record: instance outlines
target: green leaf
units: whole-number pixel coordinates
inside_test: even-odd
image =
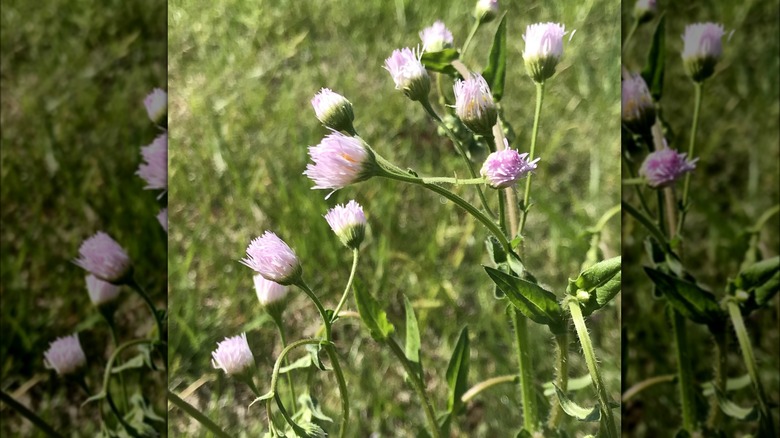
[[[459,52],[455,49],[451,48],[436,52],[424,52],[421,58],[421,62],[427,70],[446,74],[453,77],[460,77],[460,75],[451,63],[459,58]]]
[[[361,280],[356,277],[354,284],[355,298],[358,310],[361,318],[368,328],[372,338],[378,341],[382,341],[388,338],[388,336],[394,332],[394,326],[389,322],[385,311],[381,309],[379,304],[369,292]]]
[[[533,438],[533,435],[525,429],[521,429],[516,435],[515,438]]]
[[[589,373],[584,375],[576,378],[568,380],[567,388],[567,392],[579,391],[592,385],[592,379]],[[542,385],[544,392],[544,396],[551,396],[555,394],[554,381],[547,381]]]
[[[765,306],[780,290],[780,272],[779,271],[761,286],[755,289],[755,298],[756,304],[760,307]]]
[[[319,345],[314,345],[310,344],[305,346],[307,352],[310,359],[311,364],[312,364],[320,370],[325,371],[327,370],[319,355],[320,347]]]
[[[653,282],[664,295],[672,306],[684,316],[694,322],[702,324],[717,324],[722,322],[724,314],[714,296],[710,293],[702,289],[695,284],[670,275],[655,269],[645,267],[646,272]]]
[[[413,306],[406,296],[404,294],[404,301],[406,317],[406,333],[405,354],[408,359],[416,370],[418,376],[422,377],[422,366],[420,358],[421,343],[418,322],[414,312]]]
[[[756,405],[750,408],[744,408],[729,400],[723,392],[716,387],[714,387],[715,392],[718,402],[718,404],[722,412],[728,416],[743,421],[756,421],[759,417],[759,412]]]
[[[600,411],[598,405],[590,409],[584,408],[580,406],[568,398],[568,396],[556,385],[554,385],[555,392],[562,410],[570,416],[584,422],[598,422],[600,419]]]
[[[86,405],[91,402],[103,400],[106,396],[106,392],[102,392],[91,396],[84,401],[81,405],[82,407]]]
[[[289,365],[280,368],[279,373],[284,374],[296,369],[306,368],[310,367],[313,363],[311,355],[310,354],[300,358]]]
[[[497,29],[490,52],[487,66],[483,73],[483,77],[490,87],[493,96],[496,101],[500,101],[503,95],[506,71],[507,44],[506,41],[507,37],[506,32],[506,13],[504,13]]]
[[[485,241],[488,252],[494,264],[499,265],[507,262],[506,253],[497,238],[493,236],[489,236]]]
[[[652,96],[656,101],[660,100],[662,96],[664,76],[666,52],[665,45],[665,14],[662,14],[654,33],[651,48],[648,54],[648,60],[642,72],[642,76],[647,84]]]
[[[621,268],[621,257],[620,256],[605,260],[596,264],[581,272],[576,280],[571,280],[567,289],[568,294],[575,295],[580,290],[584,290],[588,292],[592,292],[597,288],[604,285],[620,272]]]
[[[126,370],[133,369],[143,368],[146,364],[146,359],[143,353],[133,357],[129,360],[118,366],[112,367],[111,372],[117,374],[122,372]]]
[[[489,267],[483,267],[498,287],[507,297],[512,304],[528,318],[538,323],[547,325],[556,330],[564,326],[560,308],[555,295],[536,284],[510,275]]]
[[[740,272],[734,282],[736,288],[747,291],[750,291],[764,284],[768,281],[780,271],[780,256],[776,256],[753,264]]]
[[[250,407],[256,403],[273,398],[275,394],[273,391],[270,391],[258,397],[253,400],[249,405],[249,407]]]
[[[727,379],[726,388],[726,392],[734,391],[748,387],[751,383],[749,374],[745,374],[739,377]],[[715,394],[714,386],[711,380],[702,384],[702,392],[704,396],[710,396]]]
[[[449,393],[447,407],[447,411],[456,415],[462,406],[461,396],[466,392],[469,367],[469,362],[470,352],[468,334],[468,327],[466,326],[462,330],[449,362],[446,374],[446,378],[449,388]]]
[[[302,414],[307,421],[312,419],[310,418],[315,418],[322,421],[333,422],[333,419],[324,414],[321,410],[318,403],[308,393],[304,393],[298,397],[298,401],[303,410],[308,411],[304,414]]]
[[[597,288],[594,293],[591,293],[590,299],[582,304],[582,309],[584,316],[587,316],[607,305],[621,290],[621,274],[619,271],[615,276],[610,279],[607,283]]]

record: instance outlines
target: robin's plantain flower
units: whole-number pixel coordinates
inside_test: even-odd
[[[698,158],[691,160],[686,158],[687,154],[678,152],[668,147],[664,147],[648,155],[640,168],[639,174],[644,178],[649,186],[655,188],[661,188],[671,186],[680,178],[685,174],[695,169]]]
[[[422,54],[409,48],[405,48],[398,50],[394,50],[391,56],[385,60],[385,67],[390,73],[395,83],[395,88],[404,92],[404,94],[413,101],[423,101],[427,100],[430,89],[430,78],[425,68],[422,64],[420,60]]]
[[[474,74],[466,80],[458,80],[454,86],[454,92],[456,101],[455,108],[458,116],[466,127],[476,134],[487,136],[492,135],[492,129],[497,120],[497,111],[491,91],[485,79],[480,74]]]
[[[274,305],[283,301],[286,297],[288,293],[288,287],[266,279],[262,275],[258,274],[253,276],[253,278],[256,294],[261,306],[266,307]]]
[[[118,286],[102,280],[90,274],[86,276],[86,284],[88,293],[91,301],[94,305],[99,307],[114,302],[120,294],[120,287]]]
[[[653,125],[656,119],[656,115],[654,103],[647,86],[641,75],[637,74],[632,74],[628,77],[623,79],[622,84],[622,120],[625,126],[632,131],[636,133],[640,133],[647,132]]]
[[[529,154],[525,153],[520,154],[518,151],[508,148],[494,152],[489,155],[482,166],[481,174],[487,181],[490,186],[497,189],[510,187],[530,172],[537,168],[536,163],[541,159],[537,158],[529,162],[527,158]]]
[[[167,133],[164,133],[159,136],[149,145],[141,148],[141,152],[144,162],[140,164],[136,174],[146,181],[147,185],[143,188],[151,190],[162,189],[167,189],[168,179],[168,144]]]
[[[422,30],[419,35],[423,43],[423,50],[427,52],[436,52],[444,50],[446,48],[453,48],[453,36],[442,21],[436,21],[433,25]]]
[[[286,286],[295,283],[300,280],[302,273],[302,267],[294,251],[281,239],[271,231],[266,231],[263,235],[252,240],[246,250],[247,257],[240,261],[261,275],[266,279]]]
[[[336,131],[354,132],[353,124],[354,116],[352,104],[343,96],[327,88],[322,88],[314,97],[311,101],[313,107],[317,118],[324,126]]]
[[[333,231],[340,239],[345,246],[352,249],[357,249],[364,239],[366,226],[366,218],[362,208],[356,201],[351,200],[345,205],[337,205],[328,211],[324,216]]]
[[[86,356],[80,344],[77,333],[66,337],[61,337],[50,343],[50,347],[44,354],[44,364],[46,368],[55,370],[59,376],[63,376],[75,373],[86,365]]]
[[[682,37],[684,42],[684,46],[682,54],[682,59],[687,72],[695,82],[701,82],[710,77],[714,73],[715,67],[722,55],[722,38],[725,32],[722,24],[709,22],[707,23],[697,23],[686,26],[684,35]]]
[[[75,260],[75,264],[89,272],[99,279],[115,284],[120,284],[127,280],[132,273],[132,266],[130,258],[123,248],[107,234],[101,231],[84,241],[79,248],[79,258]]]
[[[164,120],[167,115],[167,93],[159,88],[155,88],[144,100],[144,104],[148,115],[151,121],[157,124],[164,124]]]
[[[551,77],[555,72],[556,67],[563,54],[563,44],[562,39],[566,32],[564,26],[560,24],[548,22],[549,23],[538,23],[527,26],[526,31],[523,37],[525,44],[523,55],[525,65],[528,72],[535,82],[540,83]]]
[[[336,190],[372,177],[375,173],[375,159],[374,155],[361,139],[344,135],[335,131],[323,139],[318,145],[309,147],[309,155],[313,163],[308,164],[304,174],[310,178],[315,184],[314,189],[329,189]]]
[[[221,342],[217,342],[217,349],[212,352],[212,364],[215,369],[222,369],[228,376],[237,376],[246,375],[251,372],[255,364],[254,358],[247,341],[246,333],[243,333],[239,336],[226,338]]]

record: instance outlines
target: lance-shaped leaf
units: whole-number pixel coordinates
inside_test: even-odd
[[[462,330],[449,362],[446,374],[446,378],[449,388],[447,411],[456,415],[462,406],[462,402],[461,398],[468,388],[467,383],[469,368],[469,360],[470,352],[468,334],[468,327],[466,326]]]
[[[714,387],[716,397],[717,397],[718,404],[722,412],[728,416],[743,421],[754,421],[758,419],[760,414],[757,405],[750,408],[744,408],[729,400],[725,394],[718,388]]]
[[[595,291],[590,293],[590,297],[586,302],[582,303],[582,311],[585,316],[587,316],[607,305],[621,290],[621,273],[619,272],[602,286],[598,287]]]
[[[455,77],[459,77],[460,75],[451,63],[459,58],[459,52],[455,49],[451,48],[436,52],[424,52],[421,58],[421,62],[425,68],[431,71],[442,73]]]
[[[724,316],[723,312],[712,294],[702,289],[695,284],[651,268],[645,267],[646,273],[675,309],[691,321],[702,324],[720,324]]]
[[[597,405],[590,409],[582,407],[568,398],[568,397],[557,385],[553,385],[560,405],[563,411],[570,416],[575,418],[580,421],[587,422],[598,422],[600,419],[600,410],[598,405]]]
[[[506,70],[506,58],[507,54],[506,41],[506,14],[504,14],[501,19],[494,38],[490,52],[487,66],[482,75],[485,80],[490,87],[493,96],[496,101],[500,101],[503,95]]]
[[[665,47],[665,15],[662,15],[659,21],[654,34],[650,51],[649,51],[647,63],[642,72],[642,76],[647,84],[653,98],[657,101],[661,99],[663,88],[666,52]]]
[[[621,272],[621,257],[620,256],[605,260],[595,264],[581,272],[575,280],[569,280],[569,284],[566,291],[571,295],[576,295],[579,290],[583,290],[587,292],[591,292],[604,285],[610,281],[614,276]]]
[[[560,308],[555,295],[536,284],[521,279],[489,267],[483,267],[497,286],[507,297],[512,304],[527,317],[537,323],[549,325],[554,332],[564,326]]]
[[[740,272],[733,283],[736,288],[741,290],[750,291],[761,286],[768,281],[780,271],[780,256],[776,256],[753,264]]]
[[[406,332],[405,355],[412,365],[419,377],[423,377],[422,365],[420,357],[421,343],[419,329],[417,319],[412,305],[406,296],[404,294],[404,300],[406,316]]]
[[[371,294],[361,280],[356,278],[354,284],[355,299],[360,317],[368,328],[371,335],[375,340],[380,341],[387,339],[389,335],[394,332],[394,327],[388,320],[385,312]]]

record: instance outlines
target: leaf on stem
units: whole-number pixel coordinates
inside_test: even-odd
[[[458,413],[463,404],[461,398],[468,388],[467,385],[470,352],[468,334],[468,327],[466,326],[462,330],[449,362],[446,374],[446,379],[448,383],[449,389],[447,408],[448,412],[454,414]]]
[[[279,374],[284,374],[296,369],[309,368],[313,363],[311,355],[307,355],[300,358],[289,365],[280,368]]]
[[[744,408],[729,400],[725,394],[718,388],[714,387],[716,397],[717,397],[718,404],[722,412],[728,416],[743,421],[756,421],[759,417],[759,411],[756,404],[750,408]]]
[[[598,422],[601,416],[598,404],[590,409],[582,407],[568,398],[568,397],[557,385],[553,384],[554,389],[560,405],[563,411],[570,416],[584,422]]]
[[[488,64],[482,75],[485,80],[490,87],[493,97],[497,102],[502,99],[505,81],[507,48],[506,47],[506,13],[504,13],[497,29],[489,55]]]
[[[419,377],[423,378],[423,371],[420,356],[421,342],[417,318],[416,318],[412,304],[404,294],[404,301],[406,317],[406,332],[405,355],[412,365]]]
[[[459,79],[460,75],[452,64],[452,62],[458,59],[460,54],[459,54],[458,50],[451,48],[436,52],[424,52],[421,58],[421,62],[427,70],[445,74]]]
[[[564,326],[561,310],[555,295],[536,284],[513,276],[489,267],[483,267],[497,286],[507,297],[513,306],[527,317],[535,322],[548,325],[554,331]]]
[[[272,389],[271,391],[256,398],[249,404],[249,408],[250,407],[256,403],[270,399],[274,397],[276,395],[275,394]]]
[[[672,306],[684,316],[694,322],[702,324],[713,325],[721,324],[725,316],[714,296],[710,293],[702,289],[698,285],[668,274],[656,269],[645,267],[646,273]]]
[[[665,14],[662,14],[654,33],[651,48],[648,54],[648,60],[642,72],[642,76],[649,88],[652,96],[657,101],[661,99],[663,86],[666,52],[665,47]]]
[[[388,338],[394,331],[394,326],[388,321],[386,313],[370,293],[364,283],[357,277],[354,282],[355,299],[358,310],[362,320],[368,328],[372,338],[378,341],[382,341]]]
[[[111,372],[115,374],[121,373],[126,370],[135,369],[144,367],[147,363],[146,359],[143,353],[135,356],[126,362],[118,366],[112,367]]]
[[[597,288],[603,286],[607,283],[615,276],[619,274],[621,269],[621,257],[620,256],[599,262],[581,272],[575,280],[569,280],[567,291],[570,295],[576,295],[579,290],[584,290],[588,292],[592,292]]]

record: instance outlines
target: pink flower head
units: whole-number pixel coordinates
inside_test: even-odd
[[[481,23],[486,23],[491,21],[497,17],[499,10],[499,4],[498,0],[478,0],[474,11],[474,15],[477,20]]]
[[[366,226],[366,218],[362,207],[356,201],[351,200],[345,205],[337,205],[328,211],[324,216],[333,231],[348,248],[357,249],[364,239]]]
[[[425,68],[420,61],[422,53],[408,48],[394,50],[391,56],[385,60],[385,67],[390,73],[395,83],[395,88],[403,91],[405,95],[414,101],[423,101],[427,99],[430,89],[430,78]]]
[[[282,240],[277,235],[267,230],[263,235],[252,240],[249,245],[246,251],[247,257],[241,260],[242,263],[254,270],[268,280],[273,281],[282,285],[290,285],[300,280],[302,273],[302,267],[294,251]]]
[[[84,241],[79,248],[79,258],[74,261],[76,265],[86,270],[99,279],[115,284],[120,284],[125,281],[132,271],[131,261],[125,250],[107,234],[101,231]]]
[[[507,147],[506,149],[494,152],[489,155],[485,161],[481,170],[481,175],[486,178],[488,184],[495,189],[510,187],[523,177],[528,173],[537,168],[536,163],[541,159],[537,158],[531,162],[527,161],[528,153],[521,154],[517,151]]]
[[[167,93],[159,88],[155,88],[144,100],[144,104],[149,117],[152,122],[159,124],[163,122],[167,114]]]
[[[714,73],[715,66],[722,55],[722,38],[725,32],[722,24],[714,23],[697,23],[686,26],[684,35],[682,36],[684,43],[682,58],[685,66],[688,73],[695,81],[700,82],[709,77]]]
[[[640,133],[651,128],[655,121],[656,116],[654,103],[647,86],[641,75],[637,74],[632,74],[622,80],[622,121],[628,128],[635,132]]]
[[[562,39],[566,32],[563,25],[556,23],[549,22],[547,23],[538,23],[527,26],[525,34],[523,36],[525,43],[525,48],[523,54],[525,64],[530,76],[537,82],[542,82],[553,75],[556,67],[563,54],[563,46]]]
[[[454,86],[454,91],[456,102],[455,106],[457,114],[466,127],[475,133],[481,135],[491,135],[493,127],[497,120],[497,111],[491,91],[485,79],[480,74],[474,74],[466,80],[458,80]]]
[[[638,0],[635,4],[634,12],[634,16],[641,22],[645,22],[650,20],[656,14],[657,10],[657,4],[656,0]]]
[[[217,349],[212,352],[212,364],[215,369],[222,369],[228,376],[239,375],[248,375],[251,371],[255,364],[254,358],[247,342],[246,333],[243,333],[239,336],[226,338],[221,342],[217,342]]]
[[[167,172],[168,168],[168,150],[167,133],[163,133],[154,140],[150,145],[141,148],[141,153],[145,163],[140,164],[136,174],[145,180],[147,184],[144,188],[152,190],[159,189],[167,190],[168,176]]]
[[[90,274],[86,276],[86,285],[89,296],[92,303],[97,306],[101,306],[112,302],[116,300],[120,293],[120,287],[111,283],[102,280]]]
[[[55,370],[58,375],[62,376],[74,373],[86,365],[86,356],[80,344],[77,334],[61,337],[50,343],[50,347],[44,354],[44,364],[46,368]]]
[[[266,307],[277,303],[283,300],[287,295],[288,291],[288,287],[266,279],[262,275],[258,274],[253,276],[253,278],[256,294],[261,306]]]
[[[304,174],[316,183],[313,189],[330,189],[334,191],[351,184],[366,180],[374,174],[374,155],[359,138],[347,136],[337,132],[333,132],[322,140],[318,145],[309,147],[308,152],[313,163],[308,164]]]
[[[323,125],[337,131],[343,130],[349,132],[353,131],[353,126],[354,116],[352,104],[343,96],[327,88],[322,88],[314,97],[311,101],[313,107],[317,118]]]
[[[422,30],[419,35],[423,43],[423,50],[427,52],[437,52],[447,48],[453,48],[453,34],[448,30],[443,22],[439,20],[437,21],[431,26]]]
[[[167,208],[163,208],[158,214],[156,217],[158,221],[167,234],[168,232],[168,213]]]
[[[654,188],[660,188],[670,186],[682,176],[686,173],[694,170],[698,159],[688,160],[685,153],[680,153],[670,148],[665,147],[649,154],[641,166],[639,173],[647,181],[648,185]]]

